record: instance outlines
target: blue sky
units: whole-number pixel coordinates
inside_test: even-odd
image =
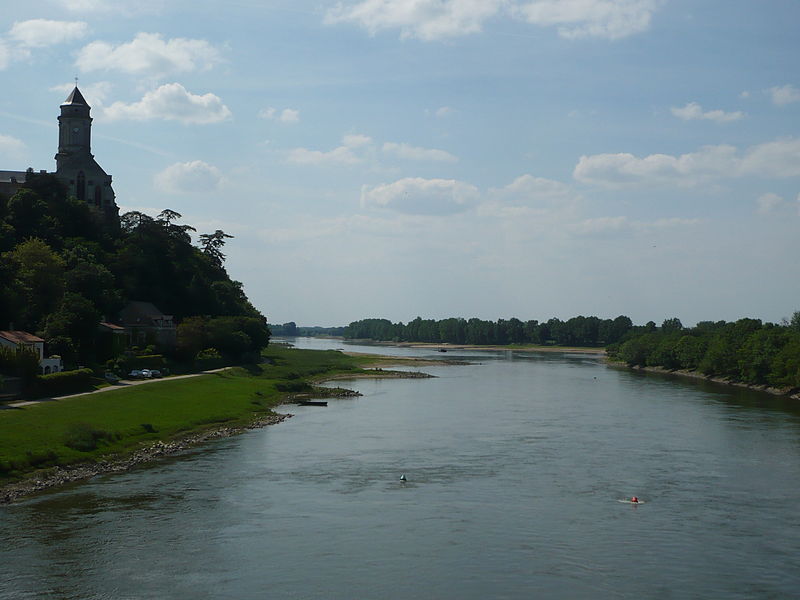
[[[153,214],[170,207],[202,233],[222,229],[236,237],[226,245],[228,270],[271,321],[335,326],[371,316],[392,319],[462,317],[537,319],[628,315],[637,323],[677,316],[685,323],[750,316],[776,322],[800,309],[800,41],[800,5],[794,0],[351,0],[332,2],[234,0],[226,3],[174,0],[38,0],[5,4],[0,21],[0,169],[54,169],[58,109],[75,78],[92,107],[94,156],[113,178],[119,207]]]

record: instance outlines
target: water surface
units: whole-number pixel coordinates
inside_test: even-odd
[[[479,365],[426,367],[437,379],[363,380],[346,383],[363,397],[329,401],[329,407],[290,407],[295,416],[282,424],[216,442],[148,468],[103,477],[0,508],[0,599],[289,598],[327,599],[642,598],[784,598],[800,591],[800,518],[796,509],[800,486],[800,412],[795,403],[743,390],[610,369],[594,358],[576,355],[494,352],[438,354],[432,350],[372,348],[376,352],[444,358],[473,358]],[[299,340],[298,345],[340,349],[342,341]],[[618,500],[637,494],[645,503],[636,507]]]

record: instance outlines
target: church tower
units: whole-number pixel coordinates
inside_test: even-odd
[[[60,107],[58,152],[55,157],[57,167],[55,175],[67,186],[69,195],[87,203],[91,208],[104,213],[109,217],[118,215],[118,208],[115,203],[115,195],[111,186],[112,177],[99,166],[91,153],[91,124],[90,107],[76,85],[74,89]]]

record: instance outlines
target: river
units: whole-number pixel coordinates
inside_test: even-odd
[[[508,352],[434,352],[430,350],[349,346],[353,350],[473,360],[474,365],[424,367],[435,379],[361,380],[341,384],[361,392],[363,397],[330,400],[328,407],[288,407],[295,416],[279,425],[220,440],[146,468],[100,477],[0,508],[0,599],[395,599],[662,598],[786,598],[800,595],[800,407],[794,402],[746,390],[609,368],[596,358],[578,355]],[[342,341],[297,339],[300,347],[344,348]],[[620,502],[634,494],[644,502],[638,506]]]

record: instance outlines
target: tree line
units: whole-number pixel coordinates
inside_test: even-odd
[[[701,322],[691,328],[684,328],[678,319],[666,320],[660,328],[634,333],[622,342],[608,346],[609,355],[625,362],[630,366],[656,366],[672,370],[681,369],[696,371],[705,375],[731,379],[749,384],[789,388],[800,387],[800,312],[795,312],[791,319],[782,324],[764,323],[758,319],[745,318],[732,322]]]
[[[598,347],[618,342],[634,329],[631,319],[623,314],[614,319],[603,319],[593,316],[577,316],[564,321],[554,317],[544,322],[533,320],[524,321],[514,318],[491,321],[474,318],[449,318],[440,320],[416,318],[408,323],[393,323],[386,319],[365,319],[352,322],[344,328],[343,337],[351,339],[369,339],[381,341],[391,341],[489,345],[523,344]]]

